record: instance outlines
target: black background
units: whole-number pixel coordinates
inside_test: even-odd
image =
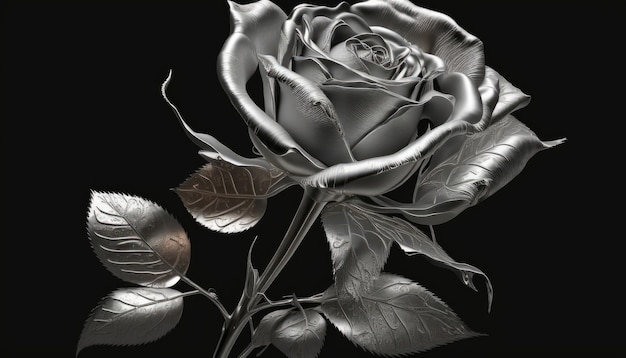
[[[260,235],[253,257],[257,267],[263,267],[281,238],[298,203],[301,189],[293,188],[270,200],[267,215],[254,229],[238,235],[215,235],[194,222],[171,189],[204,163],[160,95],[160,86],[170,68],[175,73],[168,93],[193,128],[211,134],[242,155],[252,154],[244,123],[228,101],[217,80],[215,60],[229,32],[227,3],[90,2],[86,4],[60,2],[38,3],[27,1],[2,5],[2,76],[3,236],[2,254],[4,282],[2,310],[5,333],[1,350],[11,356],[72,356],[85,319],[101,298],[116,288],[130,286],[107,272],[90,249],[84,224],[91,190],[124,192],[153,200],[171,212],[186,229],[192,242],[192,263],[187,275],[204,287],[213,287],[230,310],[238,299],[244,275],[245,255],[254,235]],[[485,43],[486,63],[534,98],[530,105],[515,114],[544,140],[568,137],[566,144],[537,154],[518,177],[487,201],[437,229],[438,240],[453,258],[479,267],[489,275],[496,291],[492,313],[487,314],[485,288],[477,277],[478,294],[464,287],[451,271],[435,267],[420,257],[406,257],[394,248],[385,270],[416,280],[447,302],[472,329],[488,335],[427,351],[419,357],[485,356],[524,357],[545,353],[611,355],[624,354],[621,295],[617,289],[624,282],[619,245],[624,233],[610,228],[620,211],[618,167],[624,159],[601,161],[615,151],[615,142],[604,141],[621,119],[614,112],[620,101],[602,81],[614,81],[618,62],[613,48],[621,42],[608,38],[618,30],[610,15],[616,10],[599,4],[589,5],[479,2],[463,5],[434,1],[419,1],[422,6],[444,12]],[[88,347],[79,357],[114,356],[118,357],[211,356],[222,323],[216,310],[200,296],[187,298],[181,323],[160,341],[139,347]],[[301,296],[319,293],[332,283],[329,253],[319,222],[268,294],[276,298],[294,292]],[[330,327],[320,357],[370,357]],[[263,356],[282,356],[270,348]],[[288,12],[293,5],[278,3]],[[617,203],[615,210],[605,202]]]

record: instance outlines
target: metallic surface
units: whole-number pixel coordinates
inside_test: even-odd
[[[348,340],[362,348],[374,353],[389,356],[396,356],[423,351],[437,346],[477,335],[470,330],[465,325],[448,306],[427,290],[405,278],[395,275],[384,273],[375,281],[371,291],[362,297],[360,301],[348,299],[339,299],[321,304],[321,310],[329,320]],[[331,286],[324,294],[328,297],[335,297],[335,287]]]
[[[186,271],[190,262],[190,241],[179,223],[159,206],[145,199],[124,194],[95,192],[91,195],[91,203],[88,213],[87,223],[89,236],[93,250],[106,268],[116,276],[125,281],[149,287],[172,287]]]
[[[183,307],[183,297],[181,293],[175,290],[167,288],[128,288],[117,290],[108,295],[93,311],[86,322],[77,347],[77,354],[85,347],[102,344],[113,345],[135,345],[148,343],[162,337],[177,325],[182,315]]]

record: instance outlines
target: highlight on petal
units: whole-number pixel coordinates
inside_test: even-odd
[[[340,162],[349,162],[353,160],[349,146],[346,141],[342,124],[339,120],[333,104],[316,84],[278,64],[277,60],[270,56],[259,56],[259,59],[269,76],[276,79],[280,86],[281,92],[281,98],[278,113],[278,119],[281,126],[309,153],[314,153],[315,157],[326,164],[330,165]]]
[[[312,157],[290,136],[288,132],[255,104],[246,91],[246,84],[248,80],[255,72],[258,66],[258,57],[250,39],[241,33],[233,33],[226,42],[218,58],[218,77],[228,97],[254,135],[268,150],[270,154],[265,157],[271,161],[273,156],[282,156],[287,162],[275,160],[272,163],[287,171],[287,167],[303,167],[297,172],[304,173],[309,172],[309,168],[321,168],[325,167],[318,160]],[[284,155],[290,153],[288,157]],[[285,166],[280,166],[282,162]]]
[[[483,82],[478,89],[482,104],[482,115],[477,125],[480,132],[490,125],[492,121],[492,112],[498,101],[500,91],[499,78],[488,68]],[[451,156],[456,154],[465,142],[465,137],[461,136],[457,136],[447,140],[445,144],[435,152],[429,161],[429,166],[435,166],[442,162]]]
[[[350,11],[350,6],[347,2],[343,1],[333,7],[322,6],[307,4],[300,4],[295,7],[294,8],[289,16],[289,19],[302,26],[303,17],[308,16],[309,18],[313,18],[321,16],[326,17],[333,19],[339,15]]]
[[[257,53],[276,56],[281,35],[281,29],[283,23],[287,17],[280,7],[267,0],[260,0],[253,3],[247,4],[239,4],[232,1],[228,1],[230,12],[230,16],[231,26],[233,33],[242,33],[251,40]],[[274,83],[265,76],[261,76],[264,94],[265,109],[269,116],[275,118],[274,105]]]
[[[287,16],[282,9],[269,0],[260,0],[253,3],[247,4],[238,4],[232,1],[228,1],[231,23],[233,33],[242,33],[252,41],[258,54],[269,55],[277,55],[277,47],[280,36],[281,27]]]
[[[449,72],[461,72],[470,77],[476,87],[481,83],[484,75],[484,58],[483,45],[480,40],[463,29],[452,19],[448,16],[438,12],[422,8],[406,0],[371,0],[351,5],[351,12],[358,14],[365,19],[370,26],[379,26],[389,28],[404,37],[410,42],[416,44],[425,52],[433,54],[441,58],[447,66]]]
[[[439,86],[441,92],[453,95],[455,99],[454,109],[450,120],[456,120],[465,121],[471,123],[477,123],[482,117],[482,103],[480,95],[477,89],[466,75],[458,72],[447,73],[437,77],[436,81]]]
[[[388,172],[403,171],[407,174],[411,172],[410,168],[415,165],[419,165],[421,161],[433,154],[445,141],[454,136],[473,132],[477,130],[476,126],[463,121],[451,121],[436,127],[394,154],[361,160],[354,163],[345,163],[332,166],[304,179],[301,184],[313,187],[331,189],[346,194],[365,195],[369,196],[382,194],[396,187],[395,182],[392,186],[389,181],[381,180],[379,187],[370,185],[372,178],[385,176]]]

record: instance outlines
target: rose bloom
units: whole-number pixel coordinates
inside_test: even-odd
[[[482,42],[459,26],[449,17],[402,0],[371,0],[350,5],[344,2],[335,7],[299,5],[288,16],[273,2],[263,0],[245,5],[230,3],[232,31],[218,58],[218,75],[225,91],[249,128],[249,135],[255,147],[271,164],[285,172],[301,185],[325,193],[326,200],[341,200],[347,197],[362,196],[374,198],[383,207],[400,209],[420,223],[433,224],[445,221],[499,189],[516,175],[534,153],[553,144],[538,141],[533,133],[508,113],[529,103],[529,98],[485,64]],[[399,187],[419,171],[422,178],[418,180],[413,202],[402,208],[382,195]],[[470,141],[479,139],[493,138],[493,154],[478,158],[458,155],[474,145]],[[264,95],[263,110],[252,100],[246,90],[246,83],[258,70],[262,79]],[[477,161],[478,172],[462,166],[463,161]],[[450,160],[457,160],[453,166],[446,165]],[[474,147],[478,153],[487,147]]]

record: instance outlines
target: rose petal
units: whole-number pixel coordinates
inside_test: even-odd
[[[330,51],[331,47],[357,34],[348,24],[341,20],[318,16],[310,21],[310,40],[316,44],[322,51],[327,53]]]
[[[483,116],[481,120],[485,127],[489,126],[492,122],[494,109],[497,105],[499,101],[501,91],[500,80],[500,76],[490,68],[486,67],[485,77],[482,84],[479,86],[478,90],[480,94],[483,105]]]
[[[280,35],[280,31],[282,24],[287,17],[280,7],[267,0],[260,0],[250,4],[238,4],[232,1],[228,1],[230,9],[231,25],[233,28],[233,33],[241,33],[247,36],[253,43],[258,54],[275,56],[277,52],[277,46]]]
[[[435,90],[426,90],[419,100],[425,103],[424,109],[421,117],[429,119],[432,124],[432,127],[437,127],[447,122],[451,118],[454,108],[454,97],[448,94],[445,94]]]
[[[338,118],[344,128],[346,139],[351,147],[358,143],[361,139],[375,128],[392,119],[394,114],[402,108],[409,106],[415,106],[421,108],[422,104],[380,88],[367,88],[345,87],[332,84],[321,85],[322,90],[334,105],[338,115]],[[416,116],[413,123],[413,128],[410,133],[417,129],[417,122],[418,118]],[[386,141],[392,142],[388,137]],[[405,141],[403,146],[408,143]]]
[[[335,20],[342,20],[348,24],[354,31],[359,32],[363,31],[363,27],[368,28],[366,23],[355,15],[349,13],[350,5],[344,1],[334,7],[318,6],[306,4],[301,4],[295,7],[286,21],[285,21],[281,30],[281,36],[278,45],[278,53],[276,57],[281,65],[287,66],[290,59],[294,55],[293,50],[296,43],[299,28],[309,26],[309,31],[317,34],[317,29],[311,29],[310,26],[305,24],[305,19],[315,19],[319,17],[323,17]],[[306,55],[304,52],[298,55]]]
[[[430,80],[435,78],[441,74],[445,72],[446,68],[444,61],[440,58],[431,54],[423,53],[424,65],[423,64],[422,77],[426,80]]]
[[[458,72],[454,73],[447,73],[437,77],[436,81],[440,88],[441,92],[450,94],[455,97],[454,111],[450,120],[464,121],[470,123],[477,123],[482,117],[482,103],[480,95],[477,89],[466,75]]]
[[[260,54],[267,54],[275,56],[277,52],[277,47],[280,37],[280,27],[287,17],[281,9],[270,1],[264,0],[249,4],[238,4],[232,1],[228,1],[231,24],[233,28],[233,32],[239,32],[244,34],[253,42],[255,50]],[[263,75],[261,75],[264,95],[264,108],[270,117],[275,118],[274,82]]]
[[[409,1],[399,0],[372,0],[356,4],[351,7],[351,12],[358,14],[365,19],[370,26],[380,26],[388,28],[396,32],[410,42],[418,45],[423,51],[436,55],[442,59],[450,72],[460,72],[466,74],[473,82],[476,88],[482,81],[485,72],[483,45],[480,40],[463,29],[453,20],[449,16],[430,10],[419,7]]]
[[[417,136],[417,128],[423,109],[423,105],[415,105],[411,104],[402,107],[395,112],[387,122],[373,129],[354,145],[352,149],[354,155],[357,160],[391,154],[401,149]]]
[[[395,32],[386,28],[378,26],[372,26],[372,31],[377,34],[383,37],[388,44],[393,48],[404,49],[409,49],[410,53],[403,61],[404,65],[408,67],[405,74],[394,76],[394,79],[410,76],[418,76],[425,80],[429,80],[434,78],[445,71],[445,65],[442,60],[435,56],[424,52],[416,46],[411,44]]]
[[[223,48],[218,57],[217,66],[218,77],[227,95],[245,122],[258,138],[274,155],[282,155],[288,152],[294,153],[290,157],[300,157],[297,161],[298,165],[305,163],[307,168],[319,168],[325,166],[305,152],[284,129],[255,104],[246,91],[246,84],[248,80],[255,72],[258,66],[258,60],[254,42],[244,33],[248,28],[240,21],[233,25],[233,33],[226,41]],[[258,9],[263,9],[271,13],[266,16],[257,13],[259,22],[266,18],[272,19],[279,15],[272,15],[271,11],[283,11],[274,6],[269,6],[267,1],[261,1]],[[272,24],[280,29],[280,24]]]
[[[499,98],[499,79],[495,73],[488,68],[487,69],[484,80],[478,90],[480,94],[483,106],[482,117],[478,125],[482,131],[489,126],[491,122],[491,114]],[[429,166],[434,167],[456,154],[466,141],[466,137],[462,136],[459,136],[448,139],[446,143],[435,152],[430,160]]]
[[[396,45],[396,46],[409,48],[413,51],[419,51],[419,56],[414,56],[422,59],[420,70],[421,77],[426,80],[429,80],[434,78],[445,71],[446,67],[442,59],[434,55],[426,53],[410,43],[396,32],[384,27],[376,26],[372,26],[371,28],[373,32],[379,34],[387,41]],[[417,70],[413,72],[417,72]]]
[[[327,81],[332,79],[332,75],[330,73],[322,63],[317,58],[296,56],[292,58],[292,71],[302,76],[316,84],[319,85]]]
[[[320,16],[327,17],[333,19],[339,15],[349,12],[351,6],[346,2],[342,2],[333,7],[321,6],[306,4],[300,4],[294,8],[289,17],[293,21],[298,24],[302,24],[302,19],[305,15],[310,18],[314,18]]]
[[[272,56],[260,56],[259,59],[270,77],[275,78],[280,85],[281,97],[277,115],[280,125],[306,150],[328,166],[340,162],[349,162],[353,160],[349,147],[345,139],[342,124],[339,120],[333,104],[316,84],[282,66]]]
[[[370,33],[368,34],[360,34],[351,38],[346,40],[344,45],[343,43],[332,48],[343,47],[354,55],[358,59],[360,64],[365,67],[365,72],[378,78],[387,79],[392,79],[398,67],[398,62],[394,55],[399,55],[406,57],[410,51],[407,47],[401,49],[397,47],[392,49],[381,36],[377,34]],[[382,58],[377,58],[375,51],[382,53]]]
[[[371,33],[372,31],[369,25],[364,19],[357,15],[349,12],[344,12],[335,17],[336,19],[344,21],[353,30],[355,34],[364,33]]]
[[[335,45],[328,54],[328,56],[335,61],[341,63],[349,68],[369,74],[369,72],[362,60],[352,48],[349,44],[345,42]]]
[[[296,37],[298,26],[293,20],[287,19],[283,24],[281,30],[280,39],[278,44],[277,55],[276,57],[278,62],[283,66],[288,66],[290,59],[295,55],[295,51],[298,40],[297,35]]]
[[[321,57],[316,57],[316,62],[321,66],[331,75],[334,80],[338,80],[344,82],[366,82],[376,86],[386,88],[390,91],[401,96],[413,99],[412,95],[417,85],[423,81],[419,78],[413,77],[398,79],[400,80],[386,80],[374,77],[362,72],[357,72],[343,64],[323,56]]]
[[[324,188],[331,189],[344,194],[367,195],[378,195],[390,190],[390,186],[384,185],[377,187],[362,185],[363,180],[368,177],[377,176],[397,170],[407,171],[406,166],[410,167],[429,157],[436,150],[448,139],[457,135],[472,133],[478,129],[475,125],[462,121],[449,121],[437,127],[423,135],[416,140],[394,154],[361,160],[353,163],[345,163],[332,166],[304,179],[301,184],[317,188]]]
[[[499,97],[498,102],[495,107],[492,114],[492,122],[497,122],[508,114],[514,111],[524,107],[530,102],[531,97],[522,92],[520,89],[514,86],[496,71],[491,68],[487,67],[486,71],[499,79]]]
[[[259,139],[255,132],[249,129],[249,136],[254,146],[264,158],[266,158],[268,162],[272,163],[275,167],[280,168],[289,173],[289,176],[296,180],[300,177],[304,177],[309,176],[327,167],[320,163],[319,165],[309,160],[298,151],[294,149],[290,149],[281,154],[274,153]]]

